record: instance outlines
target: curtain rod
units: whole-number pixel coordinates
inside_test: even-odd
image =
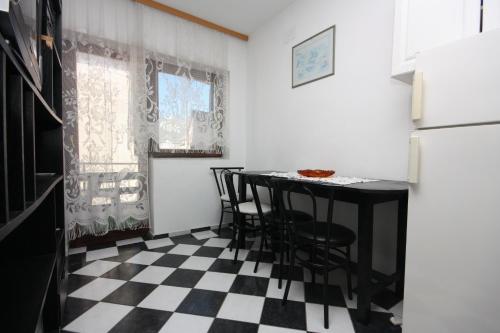
[[[244,41],[248,41],[249,37],[246,35],[224,27],[196,16],[192,15],[188,13],[174,8],[163,4],[153,0],[134,0],[135,2],[140,3],[144,5],[167,13],[189,21],[203,26],[226,34],[240,39]]]

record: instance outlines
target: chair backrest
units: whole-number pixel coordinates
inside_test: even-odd
[[[247,175],[248,182],[250,186],[255,204],[259,215],[259,220],[264,224],[265,218],[262,209],[261,202],[258,190],[259,187],[267,189],[269,196],[271,208],[271,213],[273,216],[277,216],[276,204],[275,200],[274,191],[274,185],[271,180],[268,176],[256,175]]]
[[[309,184],[305,182],[287,180],[275,178],[273,181],[275,185],[275,194],[281,212],[283,212],[292,222],[292,232],[294,232],[302,227],[306,223],[313,223],[310,229],[315,243],[317,243],[318,235],[322,238],[329,239],[331,234],[330,235],[331,226],[333,219],[333,213],[334,199],[333,194],[328,198],[327,217],[325,222],[327,223],[326,234],[324,234],[324,231],[317,227],[319,222],[318,219],[318,209],[317,198],[314,189],[314,184]],[[312,221],[301,221],[296,218],[295,213],[293,199],[294,196],[298,196],[298,194],[303,194],[309,199],[312,205]]]
[[[226,185],[227,191],[230,201],[231,209],[232,207],[233,216],[236,216],[240,214],[238,203],[239,203],[234,184],[234,177],[236,174],[230,171],[228,171],[224,173],[224,178]]]
[[[211,167],[210,169],[212,170],[216,183],[218,191],[220,196],[221,196],[227,193],[226,192],[227,185],[225,182],[224,176],[227,172],[231,172],[233,170],[237,170],[239,171],[245,168],[241,167]]]

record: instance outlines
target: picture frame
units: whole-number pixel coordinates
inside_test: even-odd
[[[335,35],[336,27],[334,25],[301,42],[292,47],[292,89],[330,76],[335,75]]]

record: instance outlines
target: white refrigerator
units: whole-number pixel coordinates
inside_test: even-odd
[[[409,196],[403,327],[403,333],[500,333],[500,30],[493,30],[461,41],[421,53],[417,57],[413,90],[412,117],[415,123],[415,131],[411,134],[410,145],[409,172],[410,188]]]

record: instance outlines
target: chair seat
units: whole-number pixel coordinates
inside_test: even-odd
[[[339,224],[331,223],[330,226],[330,234],[328,242],[331,246],[346,246],[350,245],[355,242],[356,237],[355,233],[350,229]],[[300,238],[305,241],[314,241],[313,222],[306,222],[302,224],[296,225],[296,236]],[[316,222],[316,240],[319,242],[326,243],[327,226],[327,222]]]
[[[253,202],[247,202],[239,203],[238,205],[240,213],[250,215],[258,215],[258,211],[255,202],[251,201]],[[263,214],[267,214],[271,213],[272,210],[270,205],[263,203],[261,203],[261,207],[262,211]]]
[[[221,199],[221,200],[226,202],[230,202],[230,199],[228,194],[224,194],[220,197]],[[254,199],[253,198],[252,195],[248,194],[246,196],[246,201],[250,201]],[[238,194],[236,195],[238,200],[239,200],[239,196]]]
[[[309,214],[302,211],[294,210],[287,210],[286,213],[286,217],[288,221],[292,221],[292,216],[295,221],[299,222],[312,221],[313,219],[313,217]]]
[[[295,210],[291,211],[289,210],[286,212],[287,216],[287,221],[290,222],[292,221],[292,211],[293,213],[293,217],[297,222],[301,222],[312,221],[313,217],[307,213],[306,213],[302,211]],[[270,218],[268,219],[272,219],[273,222],[281,222],[281,216],[277,213]]]

